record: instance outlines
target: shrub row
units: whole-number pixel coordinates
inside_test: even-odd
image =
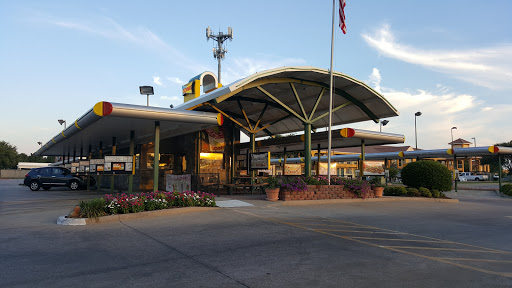
[[[512,184],[506,184],[501,187],[501,192],[505,194],[505,195],[512,196]]]
[[[386,196],[419,197],[436,198],[445,197],[445,195],[439,191],[435,189],[430,190],[430,189],[423,187],[418,188],[408,187],[408,188],[401,186],[392,186],[384,188],[384,196]]]

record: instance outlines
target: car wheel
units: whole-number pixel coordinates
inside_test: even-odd
[[[37,191],[41,188],[39,182],[35,180],[34,180],[30,182],[30,186],[29,186],[32,191]]]
[[[51,186],[45,186],[47,185],[41,187],[45,190],[50,190]]]
[[[73,179],[70,183],[70,189],[73,190],[77,190],[79,188],[79,184],[78,181],[74,180]]]
[[[475,181],[480,181],[480,178],[475,178]]]

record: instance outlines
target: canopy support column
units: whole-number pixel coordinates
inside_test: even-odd
[[[455,189],[455,192],[458,192],[457,189],[456,171],[457,166],[458,162],[457,164],[456,154],[454,153],[453,170],[453,177]],[[453,149],[452,150],[453,152]]]
[[[359,166],[360,172],[360,176],[362,180],[364,176],[364,171],[365,153],[365,142],[363,138],[361,141],[361,155],[360,168]]]
[[[235,131],[236,131],[234,123],[233,123],[232,127],[231,144],[231,161],[230,166],[231,164],[230,171],[230,182],[228,183],[234,184],[235,170],[235,147]]]
[[[196,180],[197,178],[196,185],[196,191],[199,191],[200,187],[201,178],[200,175],[201,171],[200,170],[200,157],[202,146],[201,130],[196,133],[196,143],[195,141],[196,149],[196,155],[195,162],[196,160],[195,166]]]
[[[250,133],[250,151],[251,153],[255,153],[255,133]],[[247,167],[250,171],[251,180],[250,181],[251,185],[254,184],[254,178],[256,175],[256,171],[251,169],[250,165]],[[250,158],[250,154],[248,159],[247,158],[248,164],[250,164],[249,158]],[[253,192],[252,190],[251,192]]]
[[[159,159],[160,133],[160,123],[159,121],[155,121],[155,129],[154,158],[154,162],[153,169],[154,167],[153,184],[153,192],[159,191],[158,190],[159,170]]]
[[[309,123],[304,123],[304,138],[305,168],[305,176],[307,177],[311,176],[311,124]]]
[[[110,178],[110,193],[113,193],[114,189],[115,181],[115,176],[116,175],[112,174]],[[113,137],[112,140],[112,155],[116,155],[116,137]],[[112,172],[114,173],[116,172]]]
[[[283,158],[282,176],[286,175],[285,174],[285,167],[287,158],[287,154],[286,147],[284,147]]]
[[[320,163],[321,151],[320,144],[318,144],[317,147],[317,160],[316,171],[316,175],[319,176],[320,174]]]
[[[501,187],[502,189],[502,167],[501,154],[498,154],[498,163],[499,175],[498,173],[499,179],[499,192],[503,191],[502,190]]]
[[[89,169],[86,168],[85,171],[87,174],[87,191],[90,191],[90,163],[89,165]],[[87,159],[89,162],[91,158],[91,154],[92,152],[91,153],[92,148],[91,145],[88,145],[88,154]]]
[[[130,138],[129,155],[131,155],[133,157],[135,150],[134,130],[131,130],[130,133]],[[132,171],[132,174],[129,175],[128,180],[128,193],[130,193],[131,194],[133,192],[133,172],[135,172],[135,170]],[[135,168],[135,167],[132,167],[132,169],[136,169]]]
[[[103,171],[102,173],[96,172],[98,173],[97,186],[97,190],[100,191],[101,191],[102,181],[102,177]],[[103,144],[101,140],[99,143],[99,149],[98,153],[99,159],[102,159],[103,157]]]

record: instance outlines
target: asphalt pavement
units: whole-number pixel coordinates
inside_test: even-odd
[[[315,287],[512,287],[512,250],[510,243],[512,236],[512,199],[485,191],[463,190],[448,193],[451,197],[459,199],[459,203],[424,201],[357,201],[317,205],[291,206],[284,203],[264,201],[260,195],[218,197],[219,202],[239,201],[247,204],[199,212],[146,218],[83,226],[68,226],[56,225],[57,217],[68,213],[78,200],[98,197],[99,193],[83,191],[69,191],[63,188],[34,192],[12,180],[0,180],[0,283],[0,287]]]

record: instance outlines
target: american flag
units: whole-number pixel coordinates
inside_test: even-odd
[[[346,5],[346,1],[344,0],[339,0],[339,15],[340,19],[339,26],[344,34],[346,34],[346,29],[345,18],[344,9]]]

